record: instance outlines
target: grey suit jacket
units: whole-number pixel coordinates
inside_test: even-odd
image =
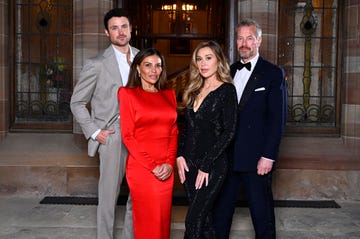
[[[85,64],[80,74],[79,78],[72,95],[70,104],[71,110],[76,120],[80,125],[85,137],[89,140],[88,149],[89,152],[96,152],[97,146],[98,146],[97,141],[92,140],[91,136],[97,129],[103,129],[108,122],[117,114],[119,113],[119,108],[117,94],[119,87],[123,85],[118,65],[113,47],[110,45],[109,47],[95,57],[88,60]],[[136,55],[139,50],[131,46],[132,55]],[[90,102],[91,111],[90,113],[87,107],[88,102]]]

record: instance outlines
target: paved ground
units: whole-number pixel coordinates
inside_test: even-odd
[[[96,211],[96,206],[60,205],[39,204],[42,198],[0,197],[0,239],[95,239],[96,223],[95,217]],[[337,202],[342,208],[315,209],[311,208],[276,208],[277,231],[278,239],[360,239],[360,202]],[[233,223],[231,238],[252,239],[254,235],[248,211],[245,207],[237,208]],[[171,238],[176,239],[182,238],[184,229],[184,219],[186,211],[186,207],[180,206],[174,206],[173,211]],[[122,229],[124,206],[118,206],[117,211],[116,235],[120,235]]]

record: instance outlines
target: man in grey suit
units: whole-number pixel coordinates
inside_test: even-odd
[[[139,50],[129,45],[132,30],[127,12],[122,9],[116,8],[109,11],[104,18],[105,33],[111,42],[110,46],[94,58],[88,60],[81,71],[80,76],[73,92],[70,105],[75,118],[80,125],[85,136],[88,141],[88,150],[89,156],[94,156],[98,151],[100,162],[100,175],[98,187],[97,228],[97,239],[114,239],[115,209],[121,185],[125,172],[125,164],[127,155],[127,151],[121,140],[119,120],[119,106],[117,98],[117,93],[120,86],[126,85],[128,77],[130,66],[132,60]],[[122,238],[133,238],[133,234],[131,208],[131,201],[129,195],[125,218],[123,234]],[[90,102],[91,111],[90,113],[87,107],[88,102]]]

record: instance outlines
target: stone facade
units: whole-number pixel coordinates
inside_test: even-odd
[[[8,18],[9,20],[8,3],[10,1],[4,0],[0,0],[0,26],[1,24],[0,33],[0,143],[4,139],[8,130],[9,124],[8,120],[9,118],[9,82],[9,51],[8,53],[9,45],[9,27]]]
[[[360,157],[360,82],[360,26],[358,22],[353,19],[360,19],[360,5],[359,1],[345,1],[344,12],[344,22],[343,26],[347,29],[344,32],[344,47],[342,77],[342,85],[341,98],[343,99],[342,106],[342,135],[344,138],[345,142],[353,152],[358,160]]]
[[[360,182],[360,98],[359,94],[360,88],[360,25],[353,18],[358,19],[360,15],[360,3],[356,1],[344,0],[341,7],[343,20],[342,46],[339,50],[339,55],[343,63],[342,68],[338,70],[338,76],[341,80],[341,135],[336,137],[285,137],[281,144],[278,168],[274,176],[274,193],[276,199],[315,199],[319,198],[355,200],[360,200],[360,190],[358,186]],[[86,157],[86,151],[82,149],[84,142],[80,127],[74,122],[72,135],[53,134],[47,137],[48,142],[44,145],[43,134],[32,134],[30,138],[22,134],[9,133],[10,111],[10,81],[11,55],[9,41],[9,13],[8,8],[11,0],[0,0],[0,78],[0,143],[0,194],[73,195],[83,195],[96,194],[98,172],[97,170],[98,160]],[[105,12],[113,7],[113,1],[77,0],[73,2],[74,31],[73,40],[73,78],[75,84],[85,60],[107,46],[108,42],[103,33],[102,19]],[[277,36],[277,14],[278,0],[257,1],[247,0],[237,0],[236,18],[251,17],[257,19],[263,27],[263,42],[260,54],[271,61],[276,62]],[[50,145],[56,145],[57,149],[53,151],[49,150]],[[80,147],[72,148],[74,140]],[[176,188],[183,187],[177,183]]]

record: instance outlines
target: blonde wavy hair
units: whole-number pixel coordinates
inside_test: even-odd
[[[189,80],[184,90],[182,100],[183,105],[187,107],[191,107],[196,98],[204,84],[205,79],[201,75],[198,67],[196,63],[196,58],[200,49],[207,47],[209,47],[216,57],[218,62],[217,75],[217,79],[222,82],[232,83],[233,81],[230,74],[230,67],[228,62],[221,47],[217,42],[211,40],[199,43],[192,55],[192,58],[190,63],[189,72]]]

